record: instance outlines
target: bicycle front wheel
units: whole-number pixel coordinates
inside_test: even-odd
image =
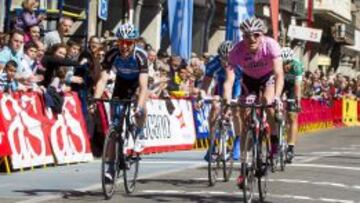
[[[139,153],[134,152],[133,149],[128,149],[127,143],[123,145],[122,150],[122,162],[124,163],[123,168],[124,185],[126,193],[129,194],[133,193],[135,191],[136,181],[138,176],[139,164],[140,158]],[[134,144],[135,144],[136,138],[128,128],[127,130],[127,134],[126,139],[128,143],[130,141],[129,140],[130,135],[133,139]]]
[[[218,146],[216,143],[216,138],[214,138],[210,140],[210,145],[208,151],[208,157],[209,155],[208,162],[208,174],[209,186],[214,186],[217,180],[218,176],[218,172],[220,167],[219,152]]]
[[[106,137],[104,142],[102,158],[101,167],[101,176],[102,188],[105,199],[111,199],[115,191],[116,187],[117,180],[119,176],[119,171],[120,173],[118,158],[119,151],[118,132],[114,129],[110,129],[109,132]],[[113,178],[109,178],[110,175]]]
[[[255,132],[252,130],[248,130],[246,134],[244,148],[243,150],[246,150],[245,154],[245,163],[242,163],[241,169],[241,173],[244,177],[245,175],[244,182],[242,188],[243,195],[243,199],[245,203],[251,203],[254,197],[255,181],[255,171],[256,161],[255,163],[256,157],[256,148],[254,148],[253,140],[256,136],[255,137]]]
[[[257,169],[256,174],[258,181],[258,186],[260,201],[264,202],[265,199],[267,194],[269,185],[268,186],[269,181],[268,174],[270,163],[270,141],[268,137],[264,134],[261,134],[259,138],[258,146],[257,151],[258,151],[257,158]]]
[[[228,135],[229,131],[230,130],[225,130],[227,131],[224,131],[222,136],[221,137],[221,142],[222,160],[223,172],[224,182],[228,182],[231,176],[233,167],[233,161],[234,163],[232,151],[233,148],[230,143],[231,139],[232,138]]]

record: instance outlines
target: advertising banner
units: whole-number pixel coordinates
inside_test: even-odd
[[[148,114],[145,133],[146,144],[145,153],[154,151],[158,152],[165,151],[171,151],[180,150],[191,149],[196,139],[194,122],[193,121],[193,114],[191,101],[183,99],[160,100],[155,99],[147,101],[147,105]]]
[[[2,128],[4,129],[11,151],[11,161],[13,169],[23,168],[53,163],[54,161],[45,128],[50,124],[44,119],[43,112],[43,108],[40,94],[33,93],[17,93],[15,94],[0,94],[0,117]]]

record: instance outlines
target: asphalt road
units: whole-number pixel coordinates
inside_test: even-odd
[[[129,202],[133,203],[152,202],[197,202],[201,203],[214,202],[242,202],[242,194],[235,184],[235,180],[238,174],[238,163],[229,183],[219,182],[213,187],[208,187],[206,164],[203,160],[204,151],[189,151],[154,155],[143,157],[141,164],[140,178],[138,182],[136,192],[131,195],[125,195],[123,185],[119,185],[117,192],[111,200],[104,200],[100,188],[100,161],[95,161],[90,163],[65,166],[52,167],[16,173],[10,175],[0,175],[0,203],[25,202],[49,202],[53,203],[68,202],[82,203],[95,202]],[[293,164],[287,166],[286,171],[270,174],[270,190],[266,202],[281,203],[320,203],[324,202],[355,203],[360,203],[360,127],[354,128],[333,129],[301,136],[296,152],[296,158]]]

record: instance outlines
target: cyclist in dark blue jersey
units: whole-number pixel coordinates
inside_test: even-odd
[[[207,93],[211,83],[215,78],[215,88],[214,95],[218,95],[219,97],[223,97],[223,85],[226,79],[225,69],[228,65],[228,54],[233,47],[233,43],[230,41],[225,41],[221,43],[218,49],[218,55],[210,61],[206,66],[206,71],[205,76],[203,82],[202,89]],[[238,160],[240,155],[240,151],[239,146],[240,148],[239,136],[241,131],[240,129],[241,125],[239,121],[239,112],[234,109],[233,114],[234,122],[233,122],[235,130],[236,135],[237,135],[234,143],[233,154],[233,159]],[[214,123],[218,114],[220,110],[220,104],[217,102],[213,102],[212,105],[211,112],[209,117],[210,135],[212,135],[215,130],[214,127]],[[241,94],[241,81],[242,73],[240,68],[235,71],[236,77],[235,75],[235,80],[233,86],[233,99],[237,99]]]
[[[119,26],[116,35],[118,38],[118,47],[112,49],[108,51],[102,64],[103,68],[100,78],[96,86],[94,97],[96,99],[101,97],[104,91],[109,78],[110,70],[114,71],[116,75],[114,91],[112,95],[113,99],[131,99],[136,95],[137,100],[135,114],[137,119],[136,123],[138,124],[137,135],[137,140],[135,141],[134,152],[141,152],[144,147],[144,127],[146,116],[146,105],[148,81],[148,72],[147,55],[145,51],[135,46],[135,42],[139,37],[138,29],[128,22]],[[112,110],[114,115],[112,119],[113,125],[117,125],[120,119],[119,117],[121,109],[119,105],[115,105]],[[113,175],[113,166],[110,166],[109,171],[106,175],[107,179],[112,179]]]

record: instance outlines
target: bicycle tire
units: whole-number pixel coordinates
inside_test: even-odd
[[[256,174],[258,181],[258,186],[259,198],[261,202],[265,201],[268,190],[269,179],[268,176],[268,171],[270,164],[270,141],[268,137],[263,134],[259,136],[259,140],[257,150],[257,170]]]
[[[123,171],[124,187],[127,194],[130,194],[134,192],[136,188],[136,183],[138,175],[139,165],[140,158],[139,153],[136,153],[131,150],[123,149],[122,152],[122,160],[124,164]],[[132,134],[133,140],[136,140]],[[127,129],[127,133],[131,133],[128,131]]]
[[[117,180],[119,176],[120,171],[119,166],[119,162],[118,153],[119,149],[118,132],[114,129],[110,129],[109,132],[106,137],[104,142],[102,158],[101,167],[101,173],[102,189],[105,199],[111,199],[114,193],[115,193]],[[112,161],[109,161],[107,155],[109,151],[114,151],[115,155],[114,162],[115,172],[113,176],[113,181],[109,182],[106,180],[105,175],[107,168],[106,166]],[[115,143],[115,145],[113,145],[114,149],[111,149],[111,143]]]
[[[219,167],[220,166],[217,146],[215,140],[217,139],[215,138],[214,138],[210,140],[210,145],[208,151],[208,157],[209,155],[208,162],[208,176],[209,186],[214,186],[216,182],[218,177],[218,173]]]
[[[221,144],[224,145],[221,147],[222,161],[223,174],[224,182],[228,182],[230,179],[232,172],[234,160],[233,159],[233,154],[229,151],[232,150],[232,147],[230,147],[229,142],[231,138],[228,134],[230,130],[229,128],[222,133],[226,133],[221,136],[222,142],[221,140]]]
[[[280,171],[285,171],[286,161],[285,152],[286,154],[286,146],[285,141],[284,126],[281,122],[281,124],[279,124],[279,150],[280,148],[279,157]]]
[[[248,130],[246,134],[244,148],[247,151],[246,154],[250,152],[253,154],[251,156],[247,156],[245,165],[241,168],[241,173],[246,176],[244,180],[244,183],[242,188],[243,198],[244,203],[250,203],[252,202],[254,197],[255,179],[255,171],[254,173],[255,167],[255,160],[256,154],[253,143],[253,138],[255,137],[254,133],[256,133],[252,130]],[[249,167],[247,163],[251,163]],[[249,158],[250,160],[247,159]]]

